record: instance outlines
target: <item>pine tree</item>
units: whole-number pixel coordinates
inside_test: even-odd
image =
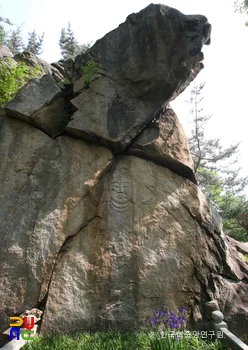
[[[248,0],[236,0],[234,3],[235,8],[235,12],[239,11],[242,15],[244,13],[248,14]],[[248,26],[248,21],[244,24],[247,26]]]
[[[13,55],[14,55],[24,50],[24,43],[21,34],[21,28],[19,27],[15,30],[11,31],[11,33],[7,38],[5,41],[6,46],[9,48]]]
[[[205,186],[201,186],[203,192],[207,194],[208,200],[209,198],[211,204],[215,207],[222,217],[223,221],[223,229],[225,233],[237,240],[244,241],[248,241],[248,227],[247,223],[248,217],[248,203],[247,199],[245,195],[235,194],[228,191],[225,192],[223,189],[223,179],[219,176],[217,172],[202,168],[199,168],[199,172],[205,176],[209,180],[207,182],[205,179]]]
[[[60,37],[59,44],[61,50],[61,54],[63,58],[64,59],[75,58],[75,57],[78,53],[82,51],[84,52],[88,48],[87,45],[79,45],[79,44],[75,38],[73,31],[71,29],[70,23],[69,21],[67,29],[63,28],[62,28]]]
[[[234,3],[236,11],[238,11],[242,13],[244,13],[248,11],[248,0],[236,0]]]
[[[240,169],[233,166],[237,163],[237,156],[239,143],[232,145],[227,148],[223,148],[220,143],[220,139],[206,139],[204,127],[212,116],[205,116],[201,107],[202,98],[201,94],[205,84],[201,84],[192,88],[190,102],[192,106],[191,112],[191,116],[193,120],[193,126],[189,140],[189,146],[193,158],[196,177],[199,185],[207,197],[223,218],[223,227],[225,232],[237,239],[244,240],[247,235],[247,229],[240,224],[245,221],[238,218],[243,217],[247,206],[247,200],[242,193],[248,182],[248,178],[239,177]]]
[[[31,52],[36,55],[40,55],[43,51],[42,52],[42,47],[44,38],[44,34],[43,32],[42,36],[38,36],[35,30],[33,32],[29,33],[28,43],[26,49],[27,50]]]
[[[5,18],[0,16],[0,45],[3,45],[5,41],[7,34],[7,33],[3,25],[4,23],[9,25],[13,25],[12,24],[8,18]]]
[[[225,233],[237,240],[244,241],[248,241],[248,202],[245,196],[237,196],[229,192],[220,197],[219,206],[219,210],[221,215],[223,219],[223,229]]]
[[[0,45],[3,45],[6,35],[6,33],[2,24],[0,24]]]
[[[201,106],[202,99],[201,94],[205,84],[201,84],[194,87],[191,92],[191,97],[189,102],[192,104],[192,108],[190,112],[193,119],[193,126],[189,140],[189,145],[194,162],[194,168],[198,181],[201,186],[207,186],[207,184],[212,183],[211,174],[201,169],[204,169],[216,172],[221,176],[223,189],[237,194],[242,191],[248,182],[247,178],[239,177],[240,168],[235,168],[234,166],[238,160],[238,152],[239,142],[227,148],[223,148],[218,138],[212,139],[207,139],[205,136],[205,132],[204,128],[208,121],[210,120],[211,116],[202,115],[203,110]]]

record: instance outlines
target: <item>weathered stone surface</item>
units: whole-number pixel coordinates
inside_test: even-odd
[[[39,66],[43,75],[48,75],[46,74],[52,75],[54,79],[58,82],[62,81],[67,78],[67,76],[65,72],[55,64],[51,65],[34,54],[28,51],[24,51],[24,52],[16,54],[14,58],[17,62],[22,61],[20,62],[24,62],[30,67],[35,67]]]
[[[97,75],[89,87],[84,89],[71,103],[78,109],[68,127],[70,133],[83,137],[87,134],[91,138],[107,145],[116,152],[123,151],[147,124],[160,114],[161,107],[177,96],[195,77],[202,67],[200,61],[204,58],[201,52],[202,44],[209,43],[210,27],[205,16],[186,16],[176,10],[163,5],[151,5],[138,13],[130,15],[124,23],[101,39],[96,42],[94,46],[85,53],[77,56],[75,63],[71,60],[65,62],[65,70],[77,87],[74,91],[78,92],[83,88],[81,76],[82,68],[89,60],[94,60],[98,65]]]
[[[145,159],[151,160],[168,168],[172,171],[196,183],[194,172],[194,166],[192,158],[190,154],[187,139],[183,129],[175,113],[171,108],[167,108],[157,120],[150,123],[128,148],[126,152],[128,154],[138,156]]]
[[[35,125],[40,129],[44,131],[52,137],[58,136],[66,127],[70,119],[70,115],[67,109],[68,107],[64,99],[61,97],[51,103],[34,114],[32,116],[30,119],[30,122],[35,121]]]
[[[5,57],[9,57],[9,58],[13,57],[13,55],[9,49],[8,48],[8,47],[1,45],[0,46],[0,59],[4,58]]]
[[[237,336],[240,337],[247,335],[248,315],[248,293],[247,278],[243,280],[229,279],[228,276],[214,276],[214,287],[216,295],[218,298],[221,311],[223,310],[224,316],[225,316],[224,320],[228,325],[229,330]],[[247,263],[246,272],[248,269],[248,265]]]
[[[75,72],[74,69],[74,63],[73,59],[68,59],[63,62],[63,66],[68,77],[69,77],[70,81],[73,81],[73,83],[77,80],[74,77]]]
[[[120,151],[123,147],[123,143],[127,146],[131,141],[131,137],[130,132],[125,132],[131,128],[133,123],[142,124],[143,115],[142,111],[150,109],[148,104],[140,101],[130,100],[127,92],[123,91],[121,98],[116,95],[116,86],[111,79],[104,77],[102,79],[94,81],[91,84],[90,89],[86,89],[78,96],[71,101],[72,105],[79,110],[73,114],[72,118],[67,127],[67,130],[70,134],[96,141],[107,146],[116,151]],[[122,132],[122,141],[119,137]],[[109,118],[105,118],[106,114],[110,116]],[[113,139],[116,142],[113,144]]]
[[[60,249],[67,238],[76,234],[95,216],[95,209],[89,200],[90,193],[100,175],[112,157],[110,151],[102,147],[87,144],[80,140],[71,139],[65,136],[53,140],[39,130],[24,122],[10,118],[0,117],[0,152],[1,156],[0,175],[0,235],[1,239],[0,256],[0,311],[0,330],[7,328],[9,321],[8,317],[37,305],[45,297],[54,262]]]
[[[248,242],[241,242],[237,241],[234,239],[228,236],[227,235],[227,239],[230,245],[232,246],[241,253],[244,254],[248,254]]]
[[[69,78],[65,71],[64,66],[62,62],[53,62],[52,64],[51,62],[52,72],[54,72],[54,67],[57,71],[59,71],[62,77],[63,77],[62,80],[69,80]],[[56,78],[56,81],[60,81],[62,79],[58,80]],[[52,73],[54,74],[56,73]]]
[[[216,300],[212,300],[210,301],[205,304],[206,316],[209,320],[212,320],[212,312],[215,311],[219,310],[219,306]]]
[[[69,123],[70,115],[67,110],[66,102],[62,97],[63,93],[57,84],[50,75],[46,75],[39,79],[32,79],[22,88],[11,102],[6,106],[6,111],[8,115],[25,121],[32,124],[38,128],[44,131],[51,136],[54,137],[61,133]]]
[[[222,234],[212,223],[212,215],[202,194],[194,184],[151,162],[130,156],[120,156],[117,161],[115,168],[110,169],[94,191],[95,201],[98,205],[96,218],[64,246],[64,251],[59,255],[50,286],[45,315],[43,319],[42,331],[72,331],[90,329],[106,329],[112,327],[123,329],[131,329],[148,325],[149,316],[164,303],[173,310],[180,306],[191,306],[201,317],[201,325],[203,318],[203,308],[205,301],[215,298],[223,305],[219,292],[215,287],[219,277],[225,281],[225,277],[246,281],[248,277],[248,270],[242,262],[238,263],[229,256],[227,262],[229,251]],[[229,293],[229,284],[225,282],[219,288],[225,293]],[[247,285],[243,282],[244,290],[248,291]],[[57,323],[52,322],[56,316]]]
[[[54,100],[62,95],[62,91],[50,75],[46,75],[39,79],[32,79],[19,91],[14,100],[10,102],[6,108],[6,112],[10,115],[16,117],[20,116],[26,117],[30,117],[36,112],[53,101]]]
[[[82,90],[86,88],[86,85],[84,81],[83,77],[79,79],[75,82],[75,83],[73,87],[73,90],[75,94],[76,94]]]

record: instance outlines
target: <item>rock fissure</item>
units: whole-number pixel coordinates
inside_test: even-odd
[[[195,266],[194,260],[193,260],[191,256],[190,258],[194,266],[194,277],[198,282],[200,286],[200,290],[199,295],[196,299],[198,305],[200,301],[201,307],[201,311],[202,315],[198,315],[198,316],[203,317],[205,321],[206,320],[205,309],[205,303],[213,298],[213,291],[211,287],[211,284],[209,280],[211,280],[211,275],[203,276],[200,271],[200,269]],[[190,303],[191,309],[191,322],[195,323],[196,326],[198,322],[199,321],[194,316],[193,309],[195,305]],[[194,296],[193,299],[195,299]]]
[[[197,184],[193,168],[193,162],[188,149],[188,145],[184,141],[186,138],[178,136],[182,134],[182,128],[175,114],[171,108],[163,108],[155,115],[151,122],[147,124],[145,128],[141,130],[124,152],[126,154],[134,155],[153,162],[157,164],[165,167],[176,174],[188,179],[194,183]]]
[[[111,99],[112,97],[113,96],[108,96],[104,94],[102,94],[93,89],[90,85],[89,88],[90,89],[95,93],[105,98],[107,98]]]
[[[99,74],[103,77],[105,77],[113,81],[114,82],[118,81],[111,76],[103,73],[102,70],[103,70],[107,72],[108,71],[103,68],[99,69],[101,70],[98,74]]]
[[[93,218],[89,219],[87,223],[81,227],[80,228],[76,233],[72,235],[67,237],[61,246],[56,256],[55,258],[54,256],[54,263],[53,263],[51,272],[47,288],[47,292],[46,292],[44,297],[40,303],[39,304],[40,309],[44,312],[46,311],[46,304],[49,294],[50,285],[51,285],[55,269],[57,268],[57,262],[61,255],[65,253],[67,251],[67,247],[65,246],[69,243],[82,231],[93,221],[96,219],[102,220],[102,218],[98,216],[94,216]],[[42,321],[41,319],[41,323],[42,325]]]
[[[229,275],[226,275],[222,273],[220,273],[220,276],[227,281],[235,284],[236,285],[238,283],[245,283],[247,284],[248,282],[246,277],[245,279],[245,277],[241,279],[237,278],[230,277]]]
[[[81,227],[79,229],[75,234],[68,236],[61,246],[57,255],[56,260],[59,258],[60,254],[61,254],[67,251],[67,247],[66,246],[82,231],[93,221],[96,219],[98,219],[102,221],[102,218],[99,216],[97,215],[87,221],[87,223]]]

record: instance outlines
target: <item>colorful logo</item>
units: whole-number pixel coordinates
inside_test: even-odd
[[[16,337],[17,340],[20,340],[20,336],[23,340],[32,340],[35,338],[31,335],[34,335],[34,330],[32,330],[34,327],[35,320],[34,316],[26,316],[22,319],[21,317],[10,317],[10,322],[15,321],[19,322],[17,323],[10,323],[10,330],[9,337],[10,335],[10,340],[12,340]],[[24,325],[24,329],[20,329],[22,325]]]

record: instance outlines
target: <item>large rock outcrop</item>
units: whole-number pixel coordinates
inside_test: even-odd
[[[91,189],[97,180],[97,178],[111,160],[112,156],[110,151],[102,147],[87,144],[81,141],[65,137],[58,138],[54,141],[44,133],[23,122],[8,118],[1,118],[1,134],[0,153],[2,157],[0,177],[0,194],[2,199],[0,205],[1,247],[1,287],[0,308],[6,322],[9,315],[20,311],[23,307],[28,308],[42,300],[46,294],[54,262],[66,238],[74,235],[94,217],[94,210],[88,197]]]
[[[97,211],[96,219],[91,221],[89,225],[81,230],[75,238],[67,243],[57,262],[51,282],[42,329],[56,331],[57,327],[52,321],[56,317],[60,330],[100,329],[110,327],[125,329],[135,328],[146,325],[151,312],[164,303],[172,310],[179,306],[191,304],[193,308],[222,292],[235,281],[247,278],[233,258],[227,258],[228,250],[221,229],[213,221],[212,214],[199,190],[194,184],[162,167],[136,157],[118,156],[112,169],[103,177],[94,190],[95,204]],[[216,283],[220,287],[215,291],[213,287]],[[220,304],[226,303],[227,294]],[[244,283],[242,288],[248,288]],[[218,283],[223,283],[222,288]],[[228,275],[230,280],[226,281]]]
[[[151,5],[138,13],[128,16],[126,21],[115,30],[109,33],[95,44],[86,54],[79,55],[74,62],[68,61],[65,66],[67,73],[75,84],[81,86],[77,82],[82,74],[82,66],[92,59],[99,64],[98,74],[89,88],[76,89],[78,96],[71,101],[77,110],[69,124],[67,129],[71,134],[80,135],[87,135],[92,138],[98,139],[116,152],[122,151],[144,127],[161,113],[163,105],[175,98],[195,77],[202,67],[201,62],[203,58],[201,51],[202,45],[209,42],[210,26],[205,16],[186,16],[175,9],[160,5]]]
[[[205,319],[204,303],[215,298],[229,321],[230,329],[242,336],[248,323],[247,313],[248,295],[248,265],[240,256],[245,249],[223,235],[220,218],[208,205],[196,182],[186,137],[178,120],[168,103],[184,89],[202,68],[202,45],[210,41],[210,26],[204,16],[186,16],[164,5],[150,5],[139,13],[130,15],[124,23],[101,39],[86,53],[78,55],[75,60],[52,65],[71,78],[72,86],[67,90],[52,73],[31,81],[24,86],[6,108],[6,115],[0,115],[0,153],[2,157],[0,168],[0,224],[1,250],[0,329],[9,325],[9,316],[38,306],[44,311],[41,327],[42,331],[62,332],[106,329],[110,326],[124,330],[148,326],[148,319],[157,308],[164,304],[173,309],[183,305],[191,312],[191,327],[202,327]],[[90,60],[97,63],[98,71],[90,84],[86,84],[81,68]]]

